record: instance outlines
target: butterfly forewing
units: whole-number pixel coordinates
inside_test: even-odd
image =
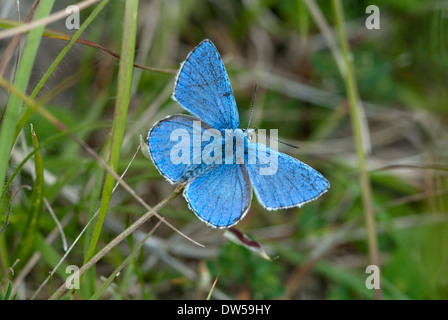
[[[202,153],[204,149],[209,143],[209,141],[202,141],[204,136],[212,134],[212,128],[208,125],[195,117],[187,115],[178,114],[169,116],[157,122],[149,132],[148,137],[148,147],[151,158],[160,173],[172,183],[181,182],[185,182],[193,178],[195,174],[206,171],[210,165],[202,162]],[[196,134],[199,138],[199,144],[200,148],[195,148],[193,140]],[[182,158],[183,154],[186,157]]]
[[[182,65],[176,79],[173,97],[178,102],[187,110],[214,128],[221,130],[226,129],[237,129],[239,125],[239,118],[236,104],[228,76],[220,56],[216,48],[210,40],[204,40],[190,53],[185,61]]]

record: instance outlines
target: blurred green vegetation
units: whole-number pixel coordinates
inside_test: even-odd
[[[121,273],[100,298],[107,299],[205,299],[215,278],[219,276],[212,298],[263,299],[373,299],[373,292],[365,287],[368,247],[355,150],[344,81],[326,41],[303,0],[288,1],[272,0],[252,1],[140,0],[135,58],[138,64],[175,71],[191,49],[205,38],[211,39],[219,50],[225,63],[239,108],[241,128],[247,125],[254,84],[259,86],[253,122],[254,128],[279,129],[279,138],[301,147],[297,150],[283,146],[280,150],[294,156],[321,172],[331,183],[330,192],[303,207],[274,212],[265,211],[254,198],[250,212],[236,227],[262,245],[273,261],[265,260],[253,252],[228,240],[221,230],[211,229],[197,219],[181,196],[161,210],[160,214],[184,233],[206,247],[200,248],[164,226],[159,227],[139,255]],[[448,299],[448,186],[447,182],[448,116],[446,76],[448,71],[448,8],[443,1],[399,0],[377,1],[343,0],[347,36],[350,45],[359,93],[365,111],[372,150],[368,157],[381,266],[381,286],[384,299]],[[70,137],[36,112],[23,128],[10,154],[6,180],[17,173],[0,205],[0,226],[8,219],[8,224],[0,236],[0,297],[26,299],[32,296],[64,254],[63,241],[47,205],[41,208],[32,230],[26,226],[36,205],[36,192],[21,186],[36,186],[42,176],[35,173],[43,165],[44,196],[63,228],[68,245],[73,242],[100,205],[105,170]],[[44,101],[45,109],[107,161],[118,85],[118,60],[96,49],[76,43],[53,73],[36,100]],[[119,175],[126,169],[139,144],[139,135],[146,136],[153,123],[167,115],[184,111],[171,99],[174,75],[135,68],[122,152],[118,167]],[[160,176],[151,162],[139,153],[123,179],[152,207],[171,193],[174,188]],[[110,1],[83,33],[83,38],[120,53],[123,25],[124,1]],[[97,247],[102,248],[146,210],[119,186],[112,197]],[[107,255],[88,273],[75,297],[88,300],[104,281],[122,262],[136,244],[130,237]],[[37,298],[45,299],[66,279],[65,266],[82,265],[92,236],[93,223]],[[27,94],[32,91],[67,41],[42,38],[29,80]],[[366,30],[366,6],[377,4],[381,13],[380,30]],[[315,1],[329,25],[332,38],[338,43],[331,1]],[[17,10],[15,4],[0,6],[1,18],[17,20]],[[2,76],[10,81],[16,71],[14,54]],[[27,236],[34,238],[32,251],[23,253],[20,240]],[[64,19],[47,27],[73,35],[77,30],[66,30]],[[33,125],[39,147],[25,163],[19,164],[34,150],[29,122]],[[10,91],[0,88],[0,108],[6,108]],[[33,1],[20,0],[22,21]],[[51,12],[63,9],[72,2],[57,0]],[[150,220],[135,236],[149,232],[157,221]],[[12,39],[0,40],[0,60]],[[94,6],[81,11],[81,23],[93,12]]]

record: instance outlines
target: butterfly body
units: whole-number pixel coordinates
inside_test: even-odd
[[[254,191],[259,201],[267,210],[275,210],[299,206],[317,198],[329,189],[329,183],[320,173],[298,160],[259,143],[250,142],[254,132],[252,129],[239,129],[239,119],[236,104],[228,77],[219,54],[212,42],[204,39],[187,57],[180,69],[176,79],[173,99],[195,116],[177,114],[158,121],[148,133],[148,147],[151,158],[159,171],[169,182],[185,184],[184,195],[191,210],[202,220],[212,227],[227,228],[232,226],[242,219],[249,210]]]

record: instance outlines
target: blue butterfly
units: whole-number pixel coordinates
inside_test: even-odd
[[[203,221],[213,227],[228,228],[239,222],[249,210],[254,191],[259,202],[268,210],[276,210],[300,206],[317,198],[328,190],[330,184],[321,174],[307,165],[289,156],[262,144],[250,142],[251,131],[239,129],[239,115],[228,76],[218,51],[210,40],[204,40],[190,53],[182,64],[176,78],[173,95],[173,99],[195,116],[179,114],[169,116],[157,122],[148,133],[148,147],[151,158],[159,171],[170,183],[180,183],[186,185],[183,194],[191,210]],[[238,152],[233,144],[233,154],[230,159],[226,153],[225,145],[220,139],[229,131],[235,132],[231,142],[242,138],[244,151]],[[193,138],[193,145],[188,144],[186,149],[178,149],[183,133]],[[268,164],[271,159],[277,159],[277,168],[269,174],[261,173],[264,168],[269,171]],[[173,161],[173,156],[180,157],[187,161]],[[174,131],[182,134],[173,136]],[[214,157],[215,161],[207,161]]]

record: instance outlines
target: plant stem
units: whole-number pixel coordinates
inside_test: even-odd
[[[332,0],[333,7],[340,44],[343,57],[346,68],[346,73],[344,78],[347,92],[350,111],[352,128],[355,140],[357,155],[359,174],[366,225],[367,229],[370,264],[380,267],[379,258],[379,251],[377,241],[374,212],[372,205],[372,197],[370,179],[367,170],[367,166],[365,149],[363,143],[363,122],[361,116],[360,103],[355,76],[351,59],[351,55],[344,27],[344,16],[341,0]],[[375,299],[381,299],[381,289],[375,289]]]
[[[135,48],[137,27],[138,0],[129,0],[125,2],[124,21],[124,25],[122,37],[122,45],[121,49],[122,59],[120,60],[118,77],[117,94],[111,138],[111,147],[108,165],[114,171],[116,171],[120,157],[126,124],[128,107],[129,107]],[[85,260],[88,261],[93,256],[102,228],[112,194],[112,191],[115,181],[113,176],[107,173],[105,180],[100,207],[100,211],[95,226],[93,234]]]
[[[46,14],[41,19],[40,16],[36,14],[35,20],[29,23],[23,24],[8,30],[4,30],[0,31],[0,39],[5,39],[13,36],[19,33],[24,33],[52,23],[62,19],[72,14],[71,12],[67,12],[65,8],[61,10],[50,15]],[[82,10],[100,1],[101,0],[85,0],[76,4],[79,10]],[[44,3],[50,3],[50,1],[41,1],[41,6],[43,2]],[[49,5],[53,6],[54,0],[51,0],[53,2]]]
[[[150,232],[148,232],[146,236],[133,248],[130,254],[126,258],[110,275],[103,284],[100,289],[97,290],[90,298],[90,300],[95,300],[99,299],[104,292],[122,271],[138,254],[148,239],[161,224],[163,220],[159,220],[159,221]]]
[[[2,118],[0,129],[0,186],[3,187],[5,179],[11,151],[14,144],[14,134],[15,128],[19,119],[19,115],[22,105],[22,103],[16,95],[10,95],[6,106],[5,107],[3,119]],[[27,87],[44,29],[43,26],[31,31],[27,39],[14,81],[14,85],[20,93],[26,92]],[[48,16],[54,4],[54,0],[40,2],[35,14],[35,18],[37,19]]]
[[[110,0],[103,0],[92,12],[87,18],[76,32],[69,40],[69,41],[66,45],[61,51],[41,78],[31,94],[30,93],[30,98],[34,100],[40,92],[42,88],[58,66],[78,39],[97,16],[107,4]],[[20,114],[20,119],[16,128],[14,139],[16,139],[25,123],[29,121],[35,110],[29,106],[25,105]],[[45,35],[45,29],[44,31],[44,37]]]
[[[150,218],[158,212],[162,208],[183,192],[184,186],[179,184],[174,191],[166,198],[160,202],[153,208],[141,217],[130,226],[126,229],[110,242],[101,250],[84,264],[79,270],[78,274],[73,279],[74,282],[81,277],[87,270],[95,264],[105,255],[113,248],[117,245],[133,232],[146,222]],[[65,294],[67,290],[66,284],[64,282],[53,295],[48,299],[55,300],[61,298]]]

